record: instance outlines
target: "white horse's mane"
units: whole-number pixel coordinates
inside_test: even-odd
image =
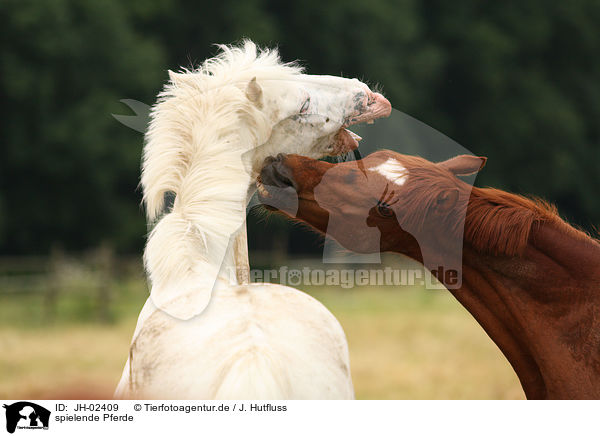
[[[249,81],[256,77],[263,87],[265,80],[285,80],[301,73],[303,69],[294,63],[281,63],[277,49],[258,50],[253,42],[246,40],[239,46],[218,45],[221,51],[216,57],[207,60],[195,70],[182,69],[179,73],[169,72],[170,80],[165,86],[151,112],[151,121],[146,137],[143,159],[141,183],[144,193],[143,198],[149,220],[154,221],[164,209],[164,194],[170,191],[178,195],[186,195],[182,188],[187,177],[191,182],[199,176],[192,173],[200,163],[195,160],[204,160],[204,165],[217,164],[205,160],[225,157],[224,144],[230,147],[243,138],[234,138],[239,131],[240,121],[245,122],[255,139],[268,137],[269,127],[259,111],[249,103],[244,91]],[[207,184],[193,184],[198,189],[210,189]],[[221,197],[227,196],[222,190]],[[228,167],[224,161],[224,170]]]
[[[302,71],[297,65],[281,63],[277,50],[258,50],[253,42],[246,41],[239,47],[220,45],[221,52],[217,57],[207,60],[196,70],[170,74],[170,81],[165,87],[152,111],[143,154],[141,182],[148,220],[157,223],[149,235],[144,257],[146,267],[152,286],[152,297],[155,304],[176,316],[187,318],[200,312],[207,304],[231,237],[244,225],[247,190],[251,183],[251,170],[244,158],[245,153],[266,142],[271,134],[272,122],[257,103],[248,98],[248,85],[255,77],[261,87],[278,80],[293,79]],[[172,210],[163,213],[165,193],[176,194]]]

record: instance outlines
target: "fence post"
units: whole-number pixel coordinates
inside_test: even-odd
[[[99,283],[98,282],[97,305],[97,315],[100,322],[107,323],[112,320],[110,309],[111,299],[111,288],[113,276],[114,260],[114,255],[112,247],[107,243],[102,243],[96,253],[96,259]]]
[[[49,276],[49,281],[48,288],[45,294],[43,313],[44,319],[46,323],[52,323],[56,318],[58,297],[62,283],[62,271],[65,261],[65,255],[63,249],[56,246],[52,248],[50,255]]]

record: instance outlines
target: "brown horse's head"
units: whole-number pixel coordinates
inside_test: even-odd
[[[383,149],[359,161],[334,164],[295,155],[281,155],[268,161],[262,171],[258,188],[260,200],[269,207],[306,223],[334,238],[346,248],[355,252],[368,253],[383,251],[394,251],[406,254],[420,261],[427,256],[426,250],[431,246],[430,265],[442,261],[431,256],[454,255],[457,249],[455,240],[459,239],[461,249],[465,214],[472,187],[457,177],[475,173],[483,167],[487,158],[465,155],[438,163],[433,163],[419,157],[404,155]]]

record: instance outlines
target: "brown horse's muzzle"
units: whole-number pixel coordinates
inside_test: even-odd
[[[280,154],[275,157],[269,157],[267,158],[256,183],[258,197],[261,203],[269,210],[279,210],[285,212],[291,216],[295,216],[298,206],[298,201],[297,184],[292,169],[286,164],[287,156]]]
[[[296,189],[297,186],[294,178],[292,169],[285,165],[286,157],[284,154],[279,154],[275,157],[268,157],[265,161],[265,163],[259,177],[259,182],[264,186],[270,186],[280,188],[292,188]]]
[[[294,217],[300,201],[314,202],[314,189],[320,183],[325,172],[333,166],[333,164],[296,155],[288,155],[280,154],[275,157],[267,158],[257,181],[257,191],[259,199],[269,210],[280,210]]]

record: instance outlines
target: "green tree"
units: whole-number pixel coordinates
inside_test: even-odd
[[[119,1],[23,0],[7,0],[0,4],[2,51],[0,55],[0,80],[2,131],[2,157],[0,161],[0,182],[5,214],[2,219],[0,250],[4,252],[46,252],[52,244],[60,243],[69,248],[83,248],[107,240],[124,247],[142,246],[144,222],[138,205],[139,196],[135,194],[142,141],[140,135],[119,125],[109,114],[124,111],[118,100],[126,97],[149,101],[155,95],[164,76],[160,46],[134,32],[127,13]]]
[[[46,252],[55,242],[77,250],[108,240],[124,251],[140,250],[146,229],[139,203],[138,183],[142,136],[114,121],[110,113],[128,113],[119,100],[127,97],[151,104],[166,78],[166,69],[195,65],[216,53],[215,43],[233,43],[246,36],[263,45],[278,45],[285,60],[301,59],[310,74],[340,74],[381,84],[395,108],[412,115],[449,136],[474,152],[491,158],[477,183],[542,196],[557,203],[562,214],[587,227],[600,223],[600,205],[596,199],[600,178],[600,60],[596,55],[600,50],[600,3],[592,0],[479,2],[475,0],[371,0],[281,2],[273,0],[224,1],[189,0],[5,0],[0,3],[0,84],[2,137],[0,143],[0,253]]]
[[[600,3],[582,0],[565,3],[556,1],[508,1],[483,3],[471,0],[450,3],[439,0],[429,0],[423,3],[430,35],[447,54],[444,75],[447,79],[438,86],[436,101],[449,120],[447,133],[472,151],[489,156],[488,165],[479,178],[480,183],[545,197],[557,203],[562,213],[587,227],[600,223],[600,206],[597,201],[597,189],[600,184],[600,60],[596,55],[600,47],[600,35],[597,25],[600,14]]]

